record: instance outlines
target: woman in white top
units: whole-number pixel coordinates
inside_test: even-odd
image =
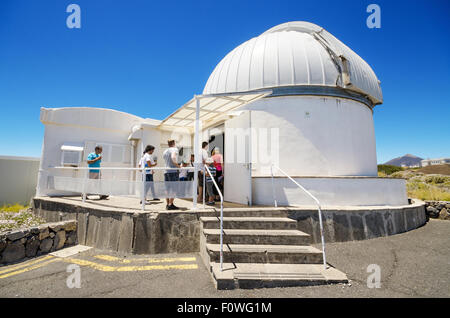
[[[155,147],[151,145],[147,145],[145,149],[144,153],[139,163],[139,168],[150,168],[156,166],[157,164],[156,160],[154,160],[153,155],[152,155],[154,151]],[[147,196],[148,190],[151,189],[153,200],[158,200],[160,199],[156,198],[153,180],[153,170],[146,170],[145,173],[146,178],[145,181],[145,185],[144,189],[145,195],[145,199]],[[139,203],[142,204],[142,201]]]

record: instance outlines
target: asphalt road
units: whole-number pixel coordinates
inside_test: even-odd
[[[409,232],[393,236],[363,241],[327,244],[327,259],[330,264],[347,274],[351,284],[304,287],[221,291],[216,290],[207,271],[198,254],[144,255],[120,255],[115,253],[93,249],[64,259],[51,256],[47,256],[6,267],[0,267],[0,297],[180,297],[217,298],[250,297],[409,297],[450,297],[450,221],[430,220],[425,226]],[[380,266],[381,280],[380,288],[367,288],[367,268],[371,263]],[[66,271],[70,264],[77,264],[80,269],[80,288],[68,288],[67,278],[74,273]]]

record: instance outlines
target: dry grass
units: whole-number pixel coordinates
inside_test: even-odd
[[[0,208],[0,232],[8,231],[20,228],[34,226],[45,223],[45,221],[39,217],[35,216],[32,212],[28,210],[28,207],[20,204],[14,204],[12,205],[5,205]]]
[[[428,166],[415,170],[418,172],[420,172],[426,174],[435,174],[450,175],[450,164],[445,164],[441,165]]]

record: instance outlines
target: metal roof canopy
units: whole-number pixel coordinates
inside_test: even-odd
[[[197,119],[203,122],[207,125],[214,122],[224,119],[224,116],[240,107],[272,94],[272,90],[260,90],[248,92],[227,93],[200,95],[196,95],[181,107],[161,122],[159,127],[176,128],[184,127],[185,128],[193,127]],[[199,114],[196,113],[197,107],[196,102],[199,101]]]
[[[197,199],[198,171],[202,169],[201,152],[201,148],[199,144],[200,126],[200,122],[205,122],[207,126],[212,123],[225,119],[224,116],[240,107],[272,94],[272,90],[264,89],[266,90],[258,90],[247,92],[225,93],[202,95],[194,95],[194,97],[180,108],[160,123],[159,128],[177,129],[175,128],[189,128],[194,126],[194,159],[195,157],[194,172],[193,201],[193,210],[197,209]]]

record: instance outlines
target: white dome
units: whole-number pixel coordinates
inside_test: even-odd
[[[375,74],[368,64],[354,52],[344,44],[322,28],[312,23],[295,21],[282,24],[272,28],[260,35],[245,42],[230,52],[216,67],[210,76],[204,89],[203,94],[243,92],[266,88],[297,86],[309,86],[336,87],[355,92],[367,97],[373,105],[382,104],[382,94],[379,82]]]

